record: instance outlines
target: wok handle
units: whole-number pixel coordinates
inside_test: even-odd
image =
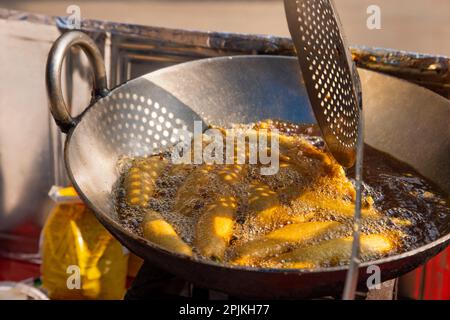
[[[57,124],[62,132],[66,133],[77,124],[77,119],[71,116],[64,100],[61,85],[61,70],[64,59],[67,53],[72,46],[78,46],[84,51],[93,67],[94,71],[94,79],[92,96],[93,100],[108,95],[106,71],[102,56],[96,44],[89,36],[82,32],[78,31],[70,31],[60,36],[54,43],[49,53],[46,68],[46,81],[47,93],[50,104],[50,110]]]

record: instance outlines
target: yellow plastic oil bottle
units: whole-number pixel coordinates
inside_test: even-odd
[[[49,216],[43,229],[41,243],[41,251],[42,261],[41,270],[43,285],[51,299],[122,299],[124,295],[128,264],[128,254],[116,239],[98,222],[93,213],[83,204],[74,200],[78,197],[72,187],[56,190],[56,196],[57,202]]]

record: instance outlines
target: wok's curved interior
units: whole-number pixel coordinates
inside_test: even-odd
[[[275,270],[227,267],[211,262],[197,261],[168,252],[124,230],[118,222],[111,193],[112,188],[118,177],[116,166],[118,157],[124,154],[140,155],[156,152],[178,137],[182,127],[192,130],[192,118],[202,119],[207,123],[227,125],[232,122],[243,123],[271,118],[306,123],[315,123],[295,58],[275,56],[239,56],[200,60],[171,67],[137,78],[113,90],[110,95],[94,104],[84,113],[81,121],[69,134],[66,146],[66,163],[70,177],[81,196],[95,212],[100,221],[126,246],[138,255],[175,274],[195,283],[240,296],[292,298],[318,295],[341,289],[345,276],[345,267],[309,270]],[[359,70],[362,82],[365,118],[365,139],[368,144],[412,165],[421,173],[439,185],[445,192],[450,193],[450,128],[447,123],[450,118],[450,102],[428,90],[395,78],[368,71]],[[428,245],[406,253],[377,261],[381,269],[382,279],[389,279],[411,270],[444,248],[450,240],[450,234]],[[361,268],[360,283],[365,283],[368,274]]]

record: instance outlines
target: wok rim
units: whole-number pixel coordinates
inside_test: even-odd
[[[329,267],[297,269],[291,268],[259,268],[246,266],[228,265],[210,260],[195,257],[191,257],[167,250],[156,244],[128,230],[102,210],[96,207],[81,190],[75,179],[70,166],[69,155],[69,146],[71,139],[83,117],[88,112],[100,101],[108,97],[116,90],[130,83],[145,77],[157,76],[169,72],[173,72],[173,69],[191,67],[200,64],[216,61],[250,59],[267,59],[290,60],[297,61],[296,57],[271,55],[239,55],[237,56],[226,56],[201,59],[182,63],[157,70],[127,81],[115,87],[109,91],[108,95],[93,102],[77,117],[77,121],[75,126],[71,128],[67,134],[64,147],[64,160],[69,178],[78,194],[83,201],[94,213],[96,217],[112,234],[121,244],[131,250],[126,244],[118,239],[118,238],[108,227],[114,228],[115,231],[125,234],[129,238],[146,245],[162,254],[173,256],[179,259],[202,264],[212,267],[247,272],[279,274],[297,274],[297,275],[341,272],[349,270],[349,265],[345,265]],[[380,266],[393,262],[397,262],[424,252],[434,248],[439,248],[439,252],[449,245],[450,241],[450,232],[445,235],[432,242],[428,243],[413,250],[379,259],[364,262],[359,265],[359,271],[372,265]],[[404,82],[431,93],[438,98],[449,101],[428,89],[399,78],[373,71],[365,70],[365,72],[380,74],[386,77],[395,79]],[[426,258],[424,263],[435,256],[433,255]]]

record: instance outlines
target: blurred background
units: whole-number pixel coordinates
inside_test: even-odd
[[[167,0],[161,1],[133,0],[124,1],[118,0],[107,1],[99,0],[0,0],[0,7],[52,15],[66,15],[66,8],[73,4],[80,6],[82,18],[107,20],[119,22],[188,29],[279,35],[288,37],[288,28],[284,17],[283,0]],[[393,48],[412,51],[450,56],[450,25],[448,21],[450,13],[450,0],[335,0],[350,44]],[[370,30],[366,27],[367,9],[369,5],[378,5],[381,10],[381,30]]]

